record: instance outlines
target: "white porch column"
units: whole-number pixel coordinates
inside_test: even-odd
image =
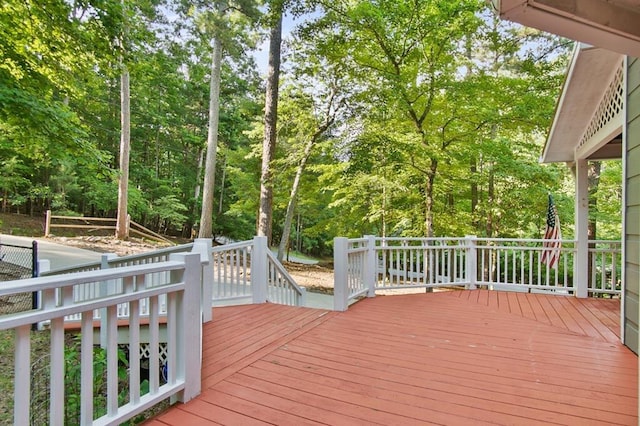
[[[574,237],[576,241],[576,253],[574,261],[574,279],[575,297],[584,298],[588,297],[588,218],[589,211],[588,200],[588,181],[587,174],[588,168],[586,159],[580,159],[575,162],[574,174],[575,182],[575,224]]]

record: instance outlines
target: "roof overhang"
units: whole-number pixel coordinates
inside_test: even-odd
[[[621,158],[621,150],[622,113],[615,114],[610,122],[600,128],[596,135],[584,143],[584,136],[604,98],[616,74],[619,71],[624,55],[577,42],[557,106],[552,125],[541,158],[541,162],[574,162],[577,158],[600,159]]]
[[[490,0],[501,18],[545,31],[635,57],[640,57],[640,0]]]

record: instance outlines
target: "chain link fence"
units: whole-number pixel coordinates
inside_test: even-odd
[[[30,278],[37,276],[37,242],[33,241],[31,246],[21,246],[2,243],[0,240],[0,282]],[[37,307],[37,293],[32,293],[21,293],[9,296],[0,297],[0,314],[8,314],[26,311]]]

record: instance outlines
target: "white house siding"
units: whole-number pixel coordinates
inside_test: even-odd
[[[625,315],[624,326],[625,344],[636,353],[638,353],[638,338],[640,279],[640,145],[640,60],[628,57],[627,90],[627,123],[625,163],[626,171],[626,179],[625,240],[625,251],[626,255],[625,270]]]

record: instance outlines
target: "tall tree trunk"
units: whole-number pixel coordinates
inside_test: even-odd
[[[431,158],[430,163],[430,169],[427,175],[425,187],[425,232],[427,237],[434,237],[433,224],[433,206],[434,184],[437,171],[438,160],[434,158]]]
[[[226,175],[226,159],[225,157],[223,162],[222,169],[222,174],[220,186],[220,192],[218,210],[218,215],[222,215],[223,209],[224,191]]]
[[[128,220],[128,190],[129,170],[130,148],[130,102],[129,79],[129,72],[124,63],[121,78],[121,128],[120,159],[119,163],[120,173],[118,183],[118,205],[116,229],[116,239],[126,239],[129,237]]]
[[[471,192],[471,213],[473,229],[477,232],[479,223],[477,216],[478,196],[477,171],[477,160],[473,157],[470,164],[470,172],[471,180],[470,178]]]
[[[128,204],[128,191],[130,148],[130,89],[129,72],[125,61],[124,54],[126,50],[125,44],[127,37],[126,8],[124,0],[122,0],[123,16],[123,26],[120,43],[120,46],[122,50],[120,58],[121,70],[121,82],[120,86],[121,100],[121,134],[119,158],[118,203],[117,210],[116,231],[116,239],[128,239],[129,235]]]
[[[198,164],[196,174],[196,185],[194,191],[194,199],[196,203],[194,205],[194,210],[198,199],[200,198],[201,190],[201,185],[200,181],[202,174],[202,170],[204,159],[204,149],[200,148],[198,152]]]
[[[488,180],[487,200],[487,204],[486,215],[487,215],[486,222],[486,238],[492,238],[494,229],[493,212],[494,199],[495,193],[494,171],[492,165],[490,165],[490,168]]]
[[[282,23],[283,3],[276,0],[273,4],[273,22],[270,34],[269,59],[265,105],[265,122],[262,159],[260,201],[257,229],[257,235],[266,236],[269,244],[271,244],[272,232],[273,191],[271,163],[275,154],[278,97],[281,56]]]
[[[210,83],[209,120],[207,143],[207,151],[206,155],[202,205],[200,221],[199,238],[212,238],[213,232],[213,206],[216,164],[218,134],[219,118],[219,103],[221,70],[222,48],[221,39],[216,36],[213,41],[213,50]]]
[[[312,149],[316,141],[315,137],[309,140],[305,147],[304,153],[296,171],[287,207],[281,240],[279,246],[277,254],[277,259],[281,262],[284,258],[284,254],[288,247],[289,240],[292,221],[294,213],[301,178]]]

